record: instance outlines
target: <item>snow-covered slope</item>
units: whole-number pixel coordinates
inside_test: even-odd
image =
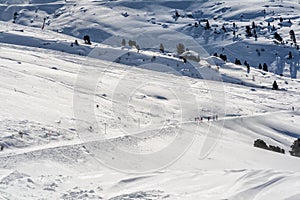
[[[202,2],[184,1],[177,2],[159,1],[148,2],[130,1],[88,1],[26,0],[12,1],[0,0],[0,145],[4,147],[0,154],[0,199],[167,199],[300,199],[300,159],[289,155],[290,146],[296,138],[300,138],[300,106],[300,80],[296,78],[299,65],[299,51],[289,44],[274,44],[273,33],[266,24],[270,21],[285,40],[289,42],[289,30],[294,29],[298,40],[299,24],[299,3],[294,1],[250,1],[246,3],[232,0],[223,2],[213,1]],[[253,147],[255,139],[263,139],[267,144],[282,147],[286,153],[282,154]],[[256,21],[258,38],[245,36],[245,25],[251,25],[252,21]],[[247,61],[251,66],[249,74],[246,66],[232,64],[236,58]],[[183,43],[189,50],[178,56],[176,49],[177,43]],[[136,41],[141,48],[121,44],[123,39]],[[271,72],[266,72],[256,68],[266,62]],[[227,54],[228,62],[223,61],[212,53]],[[92,45],[84,44],[82,39],[85,34],[90,36]],[[274,79],[278,83],[280,90],[271,90]],[[206,18],[210,21],[211,30],[204,30]],[[165,52],[158,51],[160,42],[164,45]],[[232,33],[234,21],[237,25],[235,37]],[[15,12],[17,12],[15,23],[11,23]],[[221,32],[223,23],[227,32]],[[291,50],[293,58],[286,57]],[[181,57],[189,57],[186,63]],[[280,17],[284,18],[283,23],[278,21]],[[45,17],[45,28],[41,29]],[[176,9],[180,16],[175,16]]]

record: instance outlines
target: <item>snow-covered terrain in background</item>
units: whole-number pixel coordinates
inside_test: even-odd
[[[16,0],[0,0],[0,143],[4,148],[0,153],[0,199],[108,199],[112,200],[147,199],[277,199],[300,200],[300,159],[289,155],[290,146],[296,138],[300,137],[300,106],[299,52],[290,39],[289,31],[294,29],[297,41],[300,41],[300,4],[297,0],[269,1],[252,0],[245,2],[232,0],[224,1],[100,1]],[[176,44],[194,41],[208,53],[200,53],[200,62],[189,61],[185,63],[177,56]],[[144,155],[152,155],[171,146],[174,140],[178,145],[170,155],[170,163],[167,157],[154,156],[148,163],[140,162]],[[255,139],[263,139],[267,144],[282,147],[286,153],[282,154],[253,147]],[[245,36],[245,25],[251,26],[255,20],[258,38]],[[121,43],[122,38],[136,40],[140,46],[140,50]],[[91,106],[96,123],[85,117],[85,106]],[[137,156],[136,161],[117,153],[116,149]],[[275,30],[285,39],[283,44],[278,43],[273,37]],[[249,74],[246,66],[233,64],[236,58],[251,65]],[[164,41],[165,53],[159,52],[159,43],[152,44],[154,40]],[[186,45],[190,50],[184,55],[195,55],[198,47]],[[258,65],[265,63],[269,66],[269,73],[258,69]],[[90,36],[92,45],[84,44],[82,39],[85,34]],[[117,60],[99,53],[117,52]],[[215,57],[214,53],[227,55],[227,62]],[[274,79],[278,83],[280,90],[271,90]],[[210,21],[211,30],[204,30],[206,18]],[[91,105],[84,104],[87,97],[93,97]],[[117,43],[108,43],[113,36],[118,36]],[[91,78],[96,78],[97,84],[90,88]],[[233,23],[237,24],[235,37],[233,34]],[[207,121],[215,115],[219,119]],[[180,17],[175,17],[175,9],[179,13]],[[204,121],[194,121],[201,116]],[[14,12],[18,13],[13,24]],[[287,58],[290,51],[294,57]],[[41,30],[45,17],[45,26]],[[75,40],[79,42],[78,46],[74,44]]]

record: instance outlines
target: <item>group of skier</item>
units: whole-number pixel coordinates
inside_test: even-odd
[[[211,121],[212,120],[213,121],[218,120],[218,115],[211,115],[213,116],[202,117],[204,116],[199,117],[195,117],[195,121],[204,121],[202,120],[207,119],[207,121]]]

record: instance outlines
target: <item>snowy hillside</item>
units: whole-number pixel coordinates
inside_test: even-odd
[[[300,91],[299,66],[300,55],[296,42],[300,40],[300,5],[297,0],[263,1],[253,0],[246,2],[232,0],[224,1],[134,1],[120,0],[114,1],[0,0],[0,199],[107,199],[111,200],[148,199],[233,199],[282,199],[295,200],[300,199],[300,157],[290,156],[291,145],[300,135]],[[269,145],[280,148],[281,153],[254,147],[254,142],[259,138]],[[278,89],[274,88],[274,80],[278,85]]]

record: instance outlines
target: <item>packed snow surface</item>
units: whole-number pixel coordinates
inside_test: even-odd
[[[290,30],[294,30],[296,41],[300,40],[300,3],[294,0],[242,1],[231,0],[221,1],[137,1],[119,0],[115,1],[89,0],[84,1],[34,0],[0,0],[0,147],[0,199],[107,199],[111,200],[208,199],[230,199],[234,200],[273,199],[300,200],[300,159],[289,154],[293,141],[300,137],[300,105],[299,52],[290,35]],[[253,147],[255,139],[262,139],[269,145],[278,146],[285,150],[284,154]],[[85,44],[82,38],[86,35],[90,36],[91,44]],[[283,43],[274,38],[275,31],[283,38]],[[276,80],[280,90],[272,90],[272,84]],[[246,26],[251,26],[252,36],[246,34]],[[186,45],[181,52],[177,52],[179,43]],[[265,63],[268,67],[268,72],[258,68]],[[242,65],[235,65],[235,59],[240,60]],[[226,61],[220,58],[220,54],[226,55]]]

